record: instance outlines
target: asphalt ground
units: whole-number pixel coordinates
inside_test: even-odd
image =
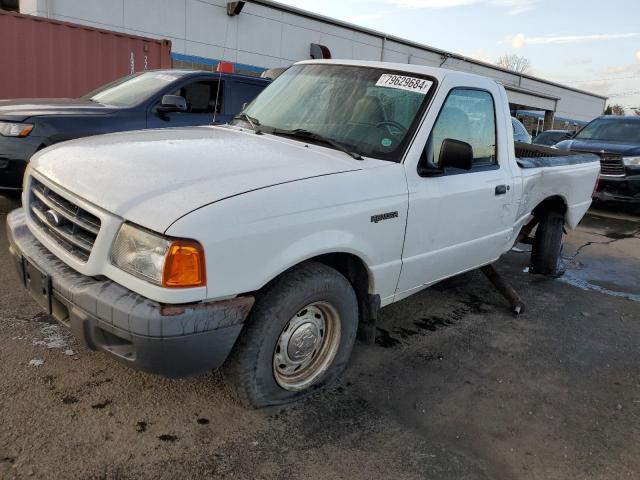
[[[235,404],[217,373],[184,380],[170,380],[129,370],[100,353],[83,349],[35,305],[19,284],[7,253],[3,215],[17,204],[0,197],[0,322],[0,478],[102,478],[117,479],[150,478],[387,479],[640,479],[640,216],[611,206],[597,206],[565,241],[566,276],[555,281],[527,274],[527,245],[506,255],[495,266],[525,299],[527,311],[515,319],[505,301],[479,272],[472,272],[450,279],[381,311],[376,345],[357,344],[344,378],[324,391],[290,406],[253,411]]]

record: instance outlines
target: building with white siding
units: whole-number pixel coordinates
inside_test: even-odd
[[[485,75],[501,82],[507,90],[513,110],[532,110],[544,112],[544,129],[552,127],[554,115],[580,122],[586,122],[602,114],[606,101],[605,97],[534,77],[505,70],[493,65],[435,48],[294,8],[268,0],[259,0],[234,3],[245,3],[238,15],[228,15],[228,2],[223,0],[20,0],[20,13],[35,15],[149,37],[171,40],[174,65],[213,68],[221,61],[234,63],[238,71],[257,74],[268,68],[285,67],[297,61],[310,58],[311,44],[327,46],[333,59],[379,60],[442,67]]]

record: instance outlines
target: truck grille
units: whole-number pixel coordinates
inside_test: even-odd
[[[30,193],[29,208],[31,217],[38,226],[63,248],[85,263],[88,259],[100,229],[101,223],[100,219],[57,193],[34,178],[32,178]]]
[[[608,153],[597,151],[580,151],[584,153],[592,153],[600,157],[601,170],[600,174],[606,176],[625,177],[625,167],[622,159],[622,155],[614,153]]]
[[[621,155],[617,154],[602,153],[600,154],[601,160],[601,174],[603,175],[616,176],[621,177],[625,176],[625,167]]]

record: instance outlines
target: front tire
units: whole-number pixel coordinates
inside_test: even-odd
[[[355,292],[347,279],[337,271],[321,263],[309,262],[299,266],[280,276],[264,288],[257,297],[255,305],[231,354],[222,368],[226,382],[231,385],[242,402],[255,407],[283,404],[300,398],[331,382],[343,371],[350,357],[356,336],[358,321],[358,306]]]
[[[561,276],[564,272],[561,259],[563,229],[564,227],[564,214],[557,211],[549,210],[541,212],[538,226],[535,234],[531,256],[530,272],[534,274],[539,274],[554,277]]]

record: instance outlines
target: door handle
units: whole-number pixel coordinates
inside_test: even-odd
[[[495,196],[507,194],[506,193],[509,188],[507,185],[499,185],[495,187]]]

